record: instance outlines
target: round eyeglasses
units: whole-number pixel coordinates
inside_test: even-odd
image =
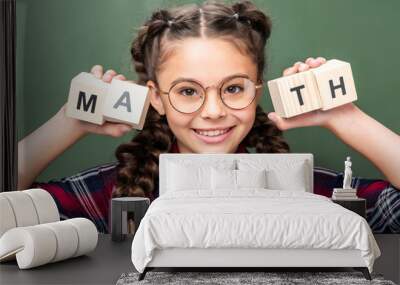
[[[168,92],[162,91],[161,89],[157,88],[162,94],[168,95],[169,101],[174,109],[182,113],[189,114],[195,112],[201,108],[205,101],[207,89],[214,86],[209,86],[205,88],[198,82],[195,80],[181,79],[183,80],[178,80],[173,83]],[[256,96],[256,90],[262,87],[263,83],[257,85],[250,79],[244,76],[234,76],[232,77],[228,77],[222,80],[216,87],[219,91],[219,95],[224,105],[232,109],[238,110],[243,109],[250,105]]]

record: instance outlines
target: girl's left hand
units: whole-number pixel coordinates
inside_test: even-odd
[[[286,130],[294,128],[310,126],[321,126],[326,128],[330,128],[332,121],[343,116],[356,111],[357,107],[352,103],[350,103],[328,110],[324,111],[320,109],[312,111],[289,118],[283,118],[274,112],[268,113],[268,118],[274,122],[277,127],[281,130]],[[322,64],[326,63],[326,59],[322,57],[318,57],[315,59],[310,57],[304,62],[296,62],[293,66],[286,68],[283,72],[283,76],[287,76],[321,66]]]

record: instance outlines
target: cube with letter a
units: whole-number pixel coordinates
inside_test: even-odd
[[[104,120],[102,112],[104,100],[108,91],[108,84],[89,73],[83,72],[73,78],[71,82],[68,100],[66,108],[66,115],[70,117],[94,123],[100,125],[104,123]]]
[[[110,87],[103,108],[103,112],[104,116],[107,121],[120,122],[128,124],[139,130],[143,128],[144,123],[150,102],[148,92],[149,88],[141,85],[136,84],[130,81],[119,80],[114,78],[110,84]]]
[[[324,64],[316,68],[310,70],[314,75],[317,83],[322,104],[322,110],[327,110],[353,101],[357,100],[357,96],[354,81],[350,64],[346,62],[334,59],[328,61]]]
[[[268,81],[268,86],[272,102],[275,110],[278,115],[282,117],[287,118],[321,108],[321,104],[317,84],[313,74],[309,71],[298,73]]]

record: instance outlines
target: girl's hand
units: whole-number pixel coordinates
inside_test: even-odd
[[[358,108],[353,104],[353,103],[349,103],[329,110],[324,111],[320,109],[312,111],[299,115],[289,118],[283,118],[278,115],[274,112],[268,113],[268,118],[274,122],[277,127],[281,130],[286,130],[294,128],[310,126],[321,126],[326,128],[330,128],[334,120],[350,114],[356,112]],[[325,63],[326,59],[322,57],[315,58],[310,57],[304,62],[296,62],[292,67],[286,68],[283,72],[283,76],[286,76],[305,71],[314,68],[318,67]]]
[[[18,142],[18,180],[17,189],[21,190],[28,189],[32,184],[38,175],[55,159],[87,133],[93,133],[119,137],[131,130],[131,126],[119,123],[106,122],[101,126],[69,117],[65,116],[66,103],[53,117],[37,129]],[[121,80],[125,80],[124,75],[117,75],[115,71],[109,70],[103,74],[103,67],[99,65],[94,65],[90,72],[98,78],[106,82],[111,82],[112,78],[117,78]]]
[[[79,119],[67,118],[72,120],[76,120],[76,124],[83,134],[91,133],[111,136],[114,137],[119,137],[129,132],[132,128],[130,125],[122,123],[106,122],[102,125],[99,125],[84,121],[78,120]],[[110,83],[114,77],[115,78],[121,80],[126,80],[125,76],[121,74],[117,74],[114,70],[110,69],[103,73],[103,67],[100,65],[96,65],[92,67],[90,72],[96,77],[103,80],[105,82]],[[65,105],[64,105],[62,109],[65,109]]]

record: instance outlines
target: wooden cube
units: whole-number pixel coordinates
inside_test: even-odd
[[[107,121],[122,122],[130,125],[137,129],[141,130],[143,127],[150,102],[148,92],[149,88],[141,85],[136,84],[130,81],[126,81],[115,79],[113,79],[110,86],[103,108],[104,117]]]
[[[105,97],[106,97],[109,85],[100,79],[89,73],[83,72],[73,78],[71,82],[68,100],[66,108],[66,114],[67,116],[86,121],[100,125],[104,123],[103,112],[102,110]]]
[[[134,83],[130,81],[125,81],[113,79],[111,83],[107,83],[97,78],[91,73],[82,72],[72,79],[66,110],[66,115],[78,119],[101,125],[106,121],[119,122],[125,123],[131,125],[135,128],[141,130],[143,127],[150,102],[148,92],[149,88]]]
[[[322,104],[322,110],[326,110],[349,103],[350,102],[357,100],[357,96],[354,81],[350,64],[346,62],[334,59],[332,59],[319,67],[311,70],[315,77],[317,83]]]
[[[279,116],[286,118],[292,117],[303,113],[322,108],[317,85],[314,75],[311,71],[306,71],[304,72],[298,73],[273,80],[268,81],[268,86],[273,105],[276,112]]]
[[[339,60],[333,59],[328,61],[324,64],[317,68],[313,68],[306,71],[268,81],[268,85],[272,102],[276,113],[282,117],[287,118],[318,109],[326,110],[349,103],[353,101],[357,100],[357,96],[351,68],[350,64]]]

